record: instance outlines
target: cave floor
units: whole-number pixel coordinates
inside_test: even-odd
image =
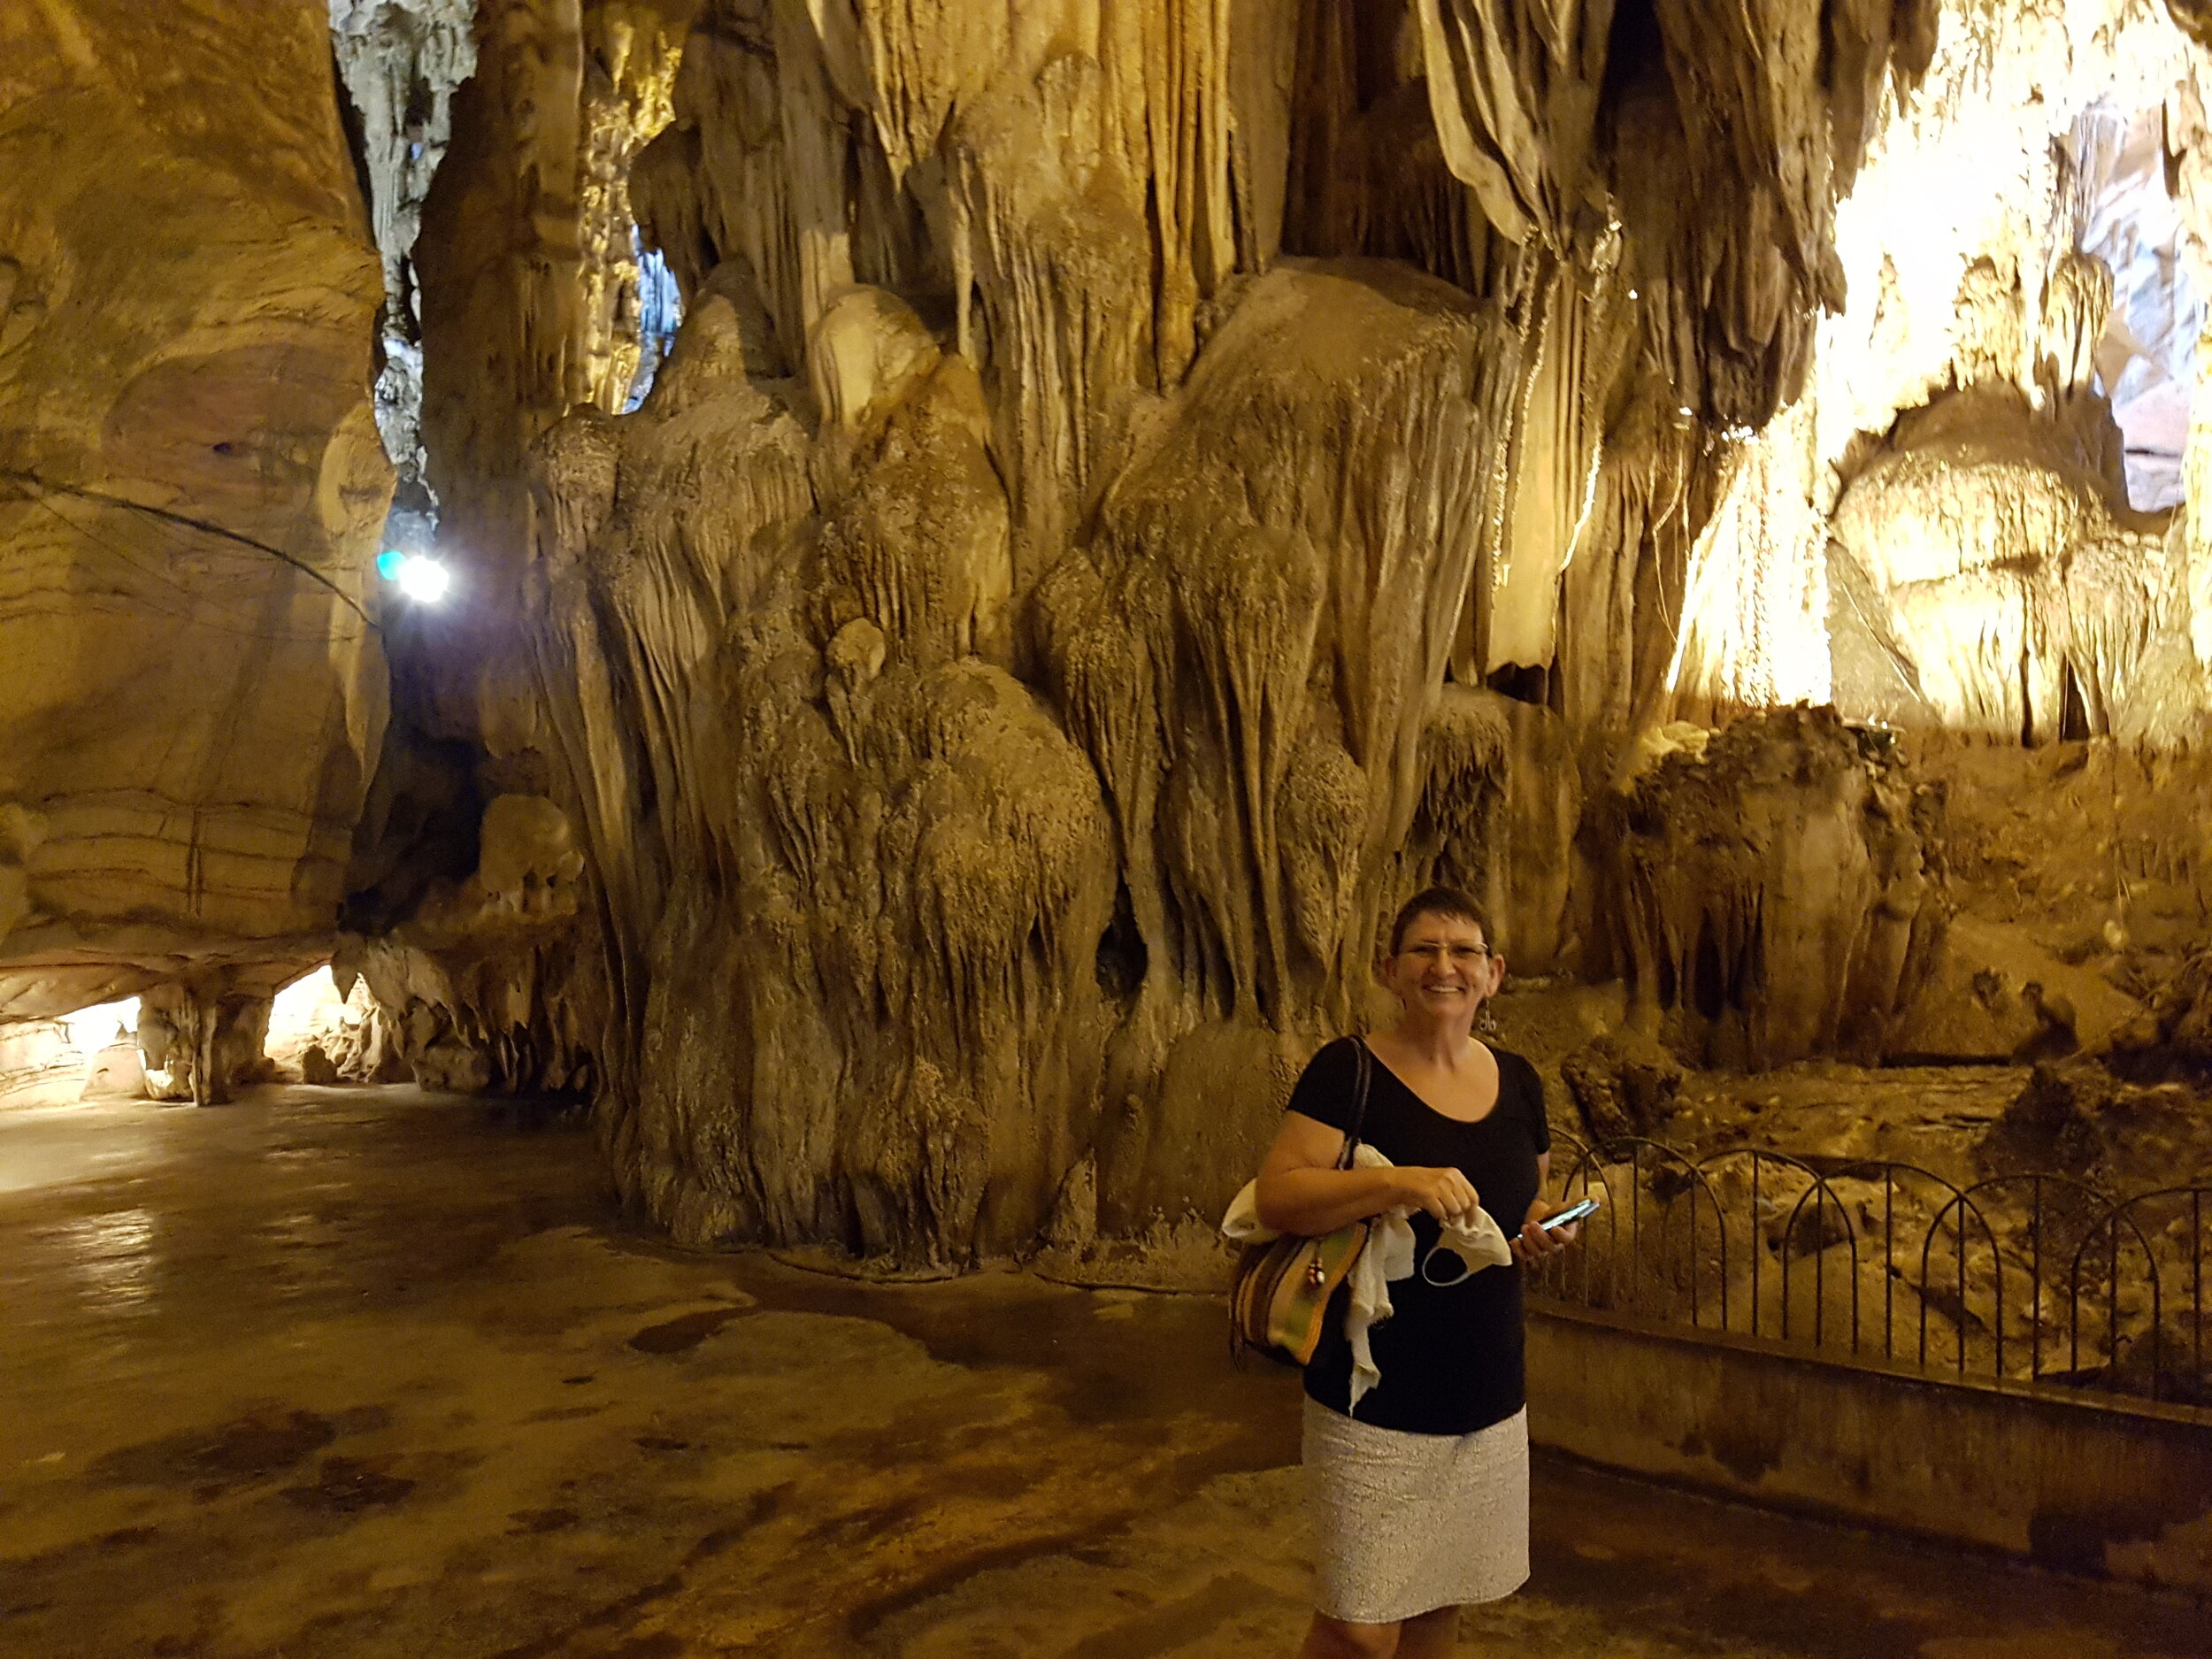
[[[1229,1366],[1217,1302],[1071,1289],[1006,1271],[939,1284],[859,1285],[757,1254],[698,1257],[669,1250],[618,1221],[587,1131],[541,1110],[386,1089],[286,1088],[210,1111],[130,1103],[0,1116],[0,1647],[11,1659],[194,1655],[300,1659],[669,1659],[691,1655],[982,1656],[1289,1655],[1303,1623],[1307,1575],[1296,1496],[1294,1379]],[[1467,1651],[1643,1659],[2175,1659],[2212,1652],[2204,1609],[1732,1508],[1540,1458],[1532,1586],[1467,1621]]]

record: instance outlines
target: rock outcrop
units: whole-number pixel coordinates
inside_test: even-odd
[[[851,294],[817,334],[812,387],[773,375],[748,285],[736,272],[695,301],[673,359],[635,417],[574,416],[543,443],[534,609],[541,682],[581,795],[581,821],[611,916],[615,1017],[604,1033],[609,1130],[620,1180],[681,1240],[841,1240],[866,1254],[956,1261],[1033,1239],[1059,1182],[1087,1146],[1107,1012],[1094,960],[1114,906],[1110,826],[1095,776],[1034,693],[1007,671],[1008,502],[986,453],[987,412],[972,369],[939,349],[904,306],[883,293]],[[795,411],[811,403],[825,411],[818,445]]]
[[[1830,710],[1793,710],[1743,718],[1707,741],[1663,755],[1608,805],[1614,820],[1609,894],[1630,992],[1631,1019],[1694,1064],[1760,1069],[1824,1053],[1878,1061],[1893,1022],[1929,972],[1948,911],[1940,880],[1942,800],[1915,782],[1882,733],[1847,727]]]
[[[342,933],[333,964],[338,994],[351,998],[357,979],[366,981],[374,1028],[348,1036],[330,1062],[365,1081],[403,1069],[425,1087],[470,1094],[493,1090],[583,1094],[593,1087],[593,1056],[606,1004],[600,952],[579,923],[579,910],[589,895],[572,827],[562,808],[540,795],[501,794],[489,800],[472,832],[476,867],[458,880],[434,875],[409,900],[407,919],[368,935]],[[375,910],[356,901],[345,919],[365,924]]]
[[[300,7],[160,7],[91,0],[73,6],[13,8],[0,23],[0,1019],[67,1010],[165,980],[212,1020],[223,997],[263,995],[313,960],[335,917],[352,829],[380,742],[385,691],[378,613],[363,578],[392,489],[369,389],[379,265],[334,100],[326,19]]]
[[[1678,1109],[1684,1071],[1672,1054],[1652,1038],[1631,1028],[1601,1035],[1561,1061],[1561,1071],[1591,1141],[1597,1145],[1660,1134]]]

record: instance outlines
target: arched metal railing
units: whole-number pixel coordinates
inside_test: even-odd
[[[1910,1364],[1932,1375],[1981,1376],[2212,1407],[2207,1279],[2212,1277],[2212,1179],[2119,1198],[2078,1177],[2047,1171],[1998,1175],[1963,1187],[1916,1164],[1740,1148],[1699,1156],[1647,1137],[1589,1143],[1562,1134],[1566,1195],[1596,1192],[1603,1206],[1584,1227],[1582,1247],[1537,1271],[1531,1287],[1539,1296],[1811,1349]]]

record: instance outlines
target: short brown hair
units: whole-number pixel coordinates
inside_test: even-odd
[[[1394,956],[1399,952],[1404,935],[1413,922],[1425,915],[1471,923],[1482,931],[1486,942],[1490,942],[1490,928],[1485,917],[1471,898],[1458,889],[1440,885],[1425,888],[1410,898],[1399,910],[1390,928],[1388,955]]]

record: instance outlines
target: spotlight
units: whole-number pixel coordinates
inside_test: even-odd
[[[418,603],[434,604],[442,600],[450,587],[451,574],[442,564],[419,556],[407,560],[396,579],[403,592]]]
[[[380,576],[395,583],[408,598],[419,603],[436,604],[445,597],[451,585],[451,572],[442,563],[427,556],[388,549],[375,562]]]

